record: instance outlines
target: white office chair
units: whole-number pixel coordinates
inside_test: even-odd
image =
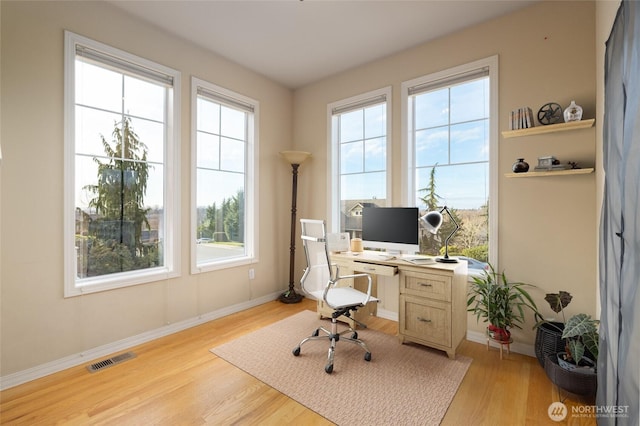
[[[338,332],[338,318],[343,315],[351,319],[351,312],[356,310],[370,302],[379,302],[376,298],[371,296],[372,282],[370,274],[362,273],[340,276],[338,267],[330,263],[329,254],[327,246],[325,221],[319,220],[301,219],[303,245],[307,262],[307,266],[301,279],[302,290],[317,300],[323,300],[333,311],[331,321],[331,331],[319,326],[312,335],[302,340],[298,346],[292,351],[295,356],[299,355],[303,344],[311,340],[330,340],[330,345],[325,371],[330,374],[333,370],[335,348],[338,341],[344,341],[358,345],[365,350],[364,360],[371,361],[371,352],[365,343],[359,339],[356,331],[349,326],[346,330]],[[338,287],[337,283],[344,278],[366,277],[368,281],[367,294],[350,287]],[[366,326],[352,318],[359,326],[366,327]]]

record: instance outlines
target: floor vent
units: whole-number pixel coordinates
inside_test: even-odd
[[[115,365],[121,363],[130,359],[135,358],[136,355],[132,352],[127,352],[98,362],[97,362],[87,366],[87,369],[92,373]]]

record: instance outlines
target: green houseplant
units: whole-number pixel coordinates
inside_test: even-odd
[[[582,367],[587,370],[595,371],[595,366],[598,355],[598,344],[599,340],[598,329],[599,321],[594,319],[589,315],[582,313],[574,315],[567,320],[565,315],[564,308],[569,305],[572,299],[571,294],[565,291],[560,291],[557,293],[550,293],[545,296],[545,299],[549,304],[552,310],[557,313],[561,313],[564,323],[562,328],[558,327],[556,323],[544,320],[539,321],[536,325],[536,327],[546,326],[550,325],[558,329],[565,344],[565,352],[558,352],[558,359],[560,364],[563,368],[571,370]],[[590,359],[587,355],[591,356],[595,359]]]
[[[562,336],[567,341],[566,352],[564,356],[564,360],[574,364],[579,367],[584,363],[595,371],[598,354],[598,343],[599,341],[598,328],[599,321],[594,319],[589,315],[583,313],[579,313],[571,317],[566,323]],[[586,350],[594,357],[593,361],[586,357]]]
[[[572,295],[564,290],[557,293],[550,293],[546,295],[545,299],[553,311],[562,314],[562,322],[541,319],[536,325],[537,330],[536,341],[536,355],[542,358],[542,364],[549,379],[560,388],[578,395],[589,396],[595,396],[597,389],[597,376],[595,372],[598,354],[598,340],[597,329],[598,321],[585,314],[581,313],[574,315],[567,320],[564,310],[572,300]],[[587,358],[592,357],[593,364],[588,365]],[[551,338],[551,333],[555,334]]]
[[[489,323],[488,333],[491,338],[501,342],[508,342],[510,338],[509,328],[523,328],[519,325],[525,322],[525,310],[529,309],[537,314],[537,308],[535,303],[524,287],[532,285],[519,282],[510,282],[506,277],[505,272],[497,273],[491,263],[489,271],[483,271],[483,275],[479,277],[474,276],[468,291],[467,310],[475,314],[478,321],[482,319]]]

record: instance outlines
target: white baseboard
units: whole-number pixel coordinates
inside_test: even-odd
[[[532,345],[516,342],[515,342],[510,345],[510,351],[517,353],[534,357],[536,356],[534,346]],[[467,330],[467,340],[485,345],[486,345],[487,341],[487,337],[484,333],[475,331]],[[499,347],[498,343],[491,342],[491,346]]]
[[[396,312],[378,308],[377,311],[376,316],[382,318],[398,322],[399,314]]]
[[[92,361],[171,334],[232,314],[275,300],[279,297],[282,291],[210,312],[185,320],[111,343],[94,348],[15,373],[0,377],[0,390],[4,390],[66,369]]]

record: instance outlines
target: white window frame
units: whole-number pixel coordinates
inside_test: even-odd
[[[334,110],[348,107],[353,105],[356,110],[360,105],[365,106],[367,102],[384,96],[386,107],[386,184],[387,204],[391,206],[392,188],[392,112],[391,108],[392,102],[392,86],[382,88],[331,103],[327,105],[328,152],[327,173],[329,185],[328,189],[327,212],[327,229],[331,232],[339,232],[340,224],[340,172],[339,155],[337,118],[333,114]]]
[[[490,57],[407,81],[402,83],[401,87],[402,145],[402,171],[401,183],[404,190],[402,196],[404,201],[408,205],[415,205],[415,184],[414,151],[415,145],[413,137],[410,131],[412,127],[409,90],[410,88],[440,80],[449,79],[457,75],[462,75],[487,66],[489,73],[490,94],[489,143],[489,174],[490,178],[488,207],[489,211],[489,261],[497,270],[498,252],[498,181],[499,177],[498,168],[498,144],[499,140],[498,117],[499,113],[498,102],[498,55]],[[472,270],[470,275],[475,274]]]
[[[258,243],[259,179],[258,155],[259,139],[259,102],[253,99],[196,77],[192,77],[191,82],[191,225],[190,233],[191,261],[191,273],[195,274],[254,263],[258,262]],[[220,98],[222,103],[247,105],[253,109],[252,117],[248,120],[247,137],[247,148],[245,170],[245,242],[245,256],[218,260],[198,265],[196,241],[197,230],[197,101],[199,88],[204,89]]]
[[[180,128],[181,72],[129,53],[65,30],[64,83],[64,114],[65,118],[64,135],[64,182],[65,186],[64,199],[64,297],[70,297],[169,279],[180,276],[180,198],[180,152],[179,148]],[[163,266],[95,277],[78,280],[76,276],[75,225],[75,196],[74,192],[75,180],[75,65],[77,45],[85,46],[129,63],[170,76],[173,80],[173,87],[168,92],[166,115],[166,130],[164,170],[164,262]]]

